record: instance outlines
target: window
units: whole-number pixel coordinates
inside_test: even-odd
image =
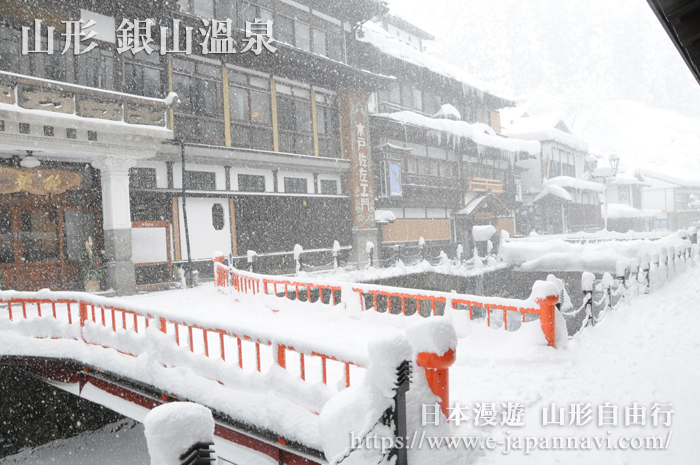
[[[325,56],[327,55],[327,48],[326,44],[327,36],[326,32],[322,30],[314,28],[313,31],[313,41],[314,53]]]
[[[402,196],[401,171],[401,164],[397,161],[383,161],[380,165],[380,188],[383,196]]]
[[[77,84],[85,86],[110,90],[114,90],[114,58],[112,50],[101,50],[97,47],[88,52],[77,56]]]
[[[401,106],[408,108],[413,108],[413,90],[411,86],[406,84],[401,84],[400,88],[401,94]]]
[[[327,195],[338,195],[338,184],[336,180],[320,180],[320,193]]]
[[[277,25],[274,38],[279,41],[291,45],[295,45],[295,36],[294,19],[284,16],[278,15],[277,20]]]
[[[618,192],[618,200],[621,202],[628,203],[629,199],[628,194],[628,190],[626,189],[619,189]]]
[[[295,21],[295,45],[296,47],[306,51],[310,51],[310,34],[309,25],[299,21]]]
[[[414,87],[413,92],[413,99],[412,97],[413,104],[413,108],[417,109],[418,110],[422,110],[423,106],[422,103],[422,94],[420,89],[415,89]]]
[[[216,66],[177,58],[172,58],[173,70],[173,89],[179,96],[181,103],[176,109],[175,117],[175,132],[187,139],[216,144],[224,144],[224,126],[220,117],[223,113],[222,95],[221,68]]]
[[[307,178],[302,178],[284,177],[284,191],[287,193],[308,193]]]
[[[185,171],[185,186],[187,189],[198,190],[216,190],[215,172],[187,171]]]
[[[334,60],[343,62],[343,51],[342,38],[336,34],[330,33],[328,35],[327,49],[328,47],[328,57]]]
[[[417,160],[413,158],[407,158],[406,161],[407,172],[413,174],[417,173]]]
[[[213,19],[222,20],[231,19],[234,25],[237,25],[237,2],[234,0],[180,0],[179,2],[182,12],[191,12],[194,14],[206,19]]]
[[[159,98],[161,95],[161,79],[160,70],[156,67],[144,66],[144,62],[124,62],[124,92],[136,95]],[[144,58],[149,57],[148,61],[157,66],[159,63],[158,55],[154,53],[150,56],[144,53],[139,53],[135,57]]]
[[[433,115],[439,111],[441,107],[441,100],[439,96],[431,92],[424,92],[423,94],[424,106],[425,112],[431,115]]]
[[[272,12],[269,10],[260,7],[252,3],[247,2],[243,2],[243,17],[245,21],[253,23],[256,19],[260,19],[264,22],[268,21],[273,19]],[[227,0],[219,0],[224,4]],[[228,0],[232,3],[236,2],[232,0]]]
[[[255,147],[271,149],[273,145],[271,122],[271,99],[269,89],[269,80],[239,73],[229,72],[229,101],[232,123],[232,138],[236,145],[247,147]]]
[[[316,92],[316,115],[318,136],[319,154],[325,156],[336,157],[340,156],[339,116],[334,97]]]
[[[265,177],[261,175],[256,175],[238,174],[238,190],[246,192],[265,192]]]
[[[129,185],[130,189],[156,189],[156,168],[131,168],[129,175]]]
[[[294,88],[284,85],[277,85],[277,107],[280,151],[291,152],[305,154],[312,154],[314,150],[313,145],[310,93],[307,89]]]
[[[19,30],[14,30],[4,26],[0,26],[0,69],[11,72],[18,73],[20,72],[20,58],[21,36]]]
[[[224,227],[224,210],[221,204],[215,203],[212,207],[212,224],[215,230],[222,230]]]

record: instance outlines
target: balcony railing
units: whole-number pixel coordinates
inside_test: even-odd
[[[166,127],[168,122],[167,112],[173,99],[160,99],[143,97],[111,91],[85,87],[77,85],[0,71],[0,104],[18,105],[21,109],[46,111],[60,114],[140,125]]]
[[[481,178],[469,178],[469,191],[474,192],[485,192],[490,191],[495,194],[499,194],[504,192],[503,187],[503,182],[504,181],[500,180]]]

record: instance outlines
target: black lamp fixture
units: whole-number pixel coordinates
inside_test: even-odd
[[[614,172],[617,172],[618,166],[619,166],[620,158],[618,154],[612,153],[608,158],[610,165]]]

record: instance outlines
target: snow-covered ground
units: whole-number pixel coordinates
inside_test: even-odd
[[[525,406],[525,426],[501,426],[500,416],[496,427],[474,427],[474,411],[469,412],[470,424],[456,429],[455,434],[462,436],[478,434],[495,437],[500,441],[507,437],[546,437],[579,437],[579,446],[583,437],[611,437],[614,449],[598,450],[594,439],[591,450],[535,450],[526,455],[522,449],[503,454],[505,445],[483,453],[474,463],[483,464],[621,464],[696,464],[700,453],[700,398],[696,395],[700,378],[700,343],[696,332],[697,310],[700,299],[700,270],[694,268],[668,283],[658,293],[636,297],[631,303],[610,314],[596,327],[587,329],[564,350],[557,351],[528,341],[526,337],[501,334],[493,338],[480,326],[459,340],[456,365],[450,371],[451,400],[473,408],[477,402],[495,402],[500,411],[501,403],[518,402]],[[591,403],[592,421],[584,426],[569,426],[569,417],[565,421],[566,426],[552,425],[542,426],[543,409],[553,403],[568,410],[573,403]],[[617,442],[620,437],[662,436],[665,443],[670,432],[671,438],[668,450],[621,450]],[[651,426],[650,409],[654,403],[673,405],[672,425],[668,427]],[[606,402],[618,406],[619,420],[617,426],[598,426],[598,407]],[[646,408],[646,426],[625,425],[625,407],[632,407],[635,402]]]

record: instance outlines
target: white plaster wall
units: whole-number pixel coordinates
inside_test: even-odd
[[[193,198],[187,197],[187,208],[191,255],[193,259],[211,258],[214,251],[220,251],[227,255],[231,252],[231,237],[228,199],[222,198]],[[218,231],[214,229],[212,219],[212,207],[216,202],[223,207],[224,215],[224,228]],[[186,247],[182,199],[179,199],[180,234],[182,257],[186,258]]]

